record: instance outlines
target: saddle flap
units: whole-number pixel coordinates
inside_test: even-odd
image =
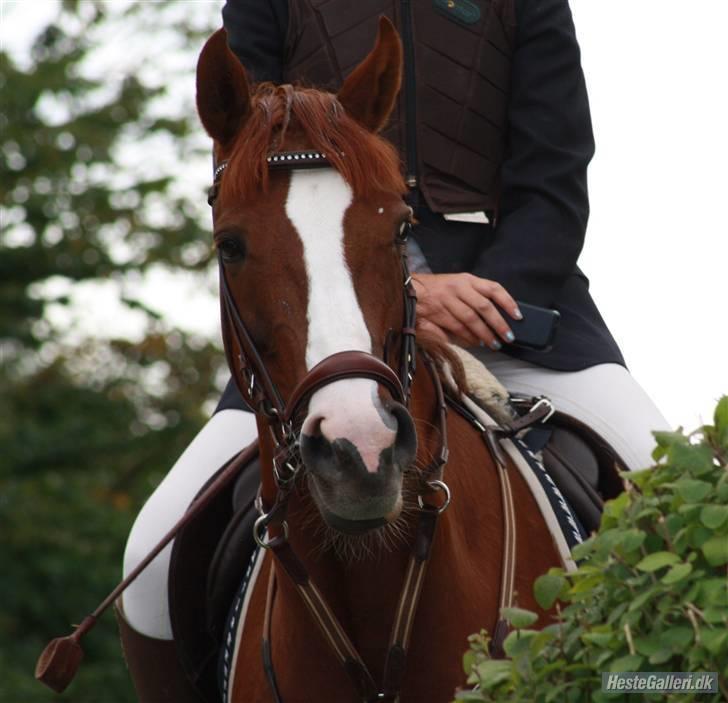
[[[221,643],[220,639],[227,607],[234,596],[235,586],[225,608],[221,605],[222,591],[214,589],[214,605],[208,602],[209,581],[218,582],[210,573],[219,574],[223,565],[232,563],[230,559],[217,556],[218,547],[223,536],[234,531],[229,528],[234,512],[234,495],[240,478],[227,485],[195,519],[190,522],[176,537],[173,546],[169,570],[169,598],[170,616],[177,653],[183,670],[204,700],[215,701],[219,698],[217,683],[217,657]],[[238,585],[247,564],[247,559],[240,561],[237,573]],[[248,505],[252,504],[257,490],[258,472],[254,472],[255,485]],[[235,523],[238,529],[244,528],[246,520],[241,517]],[[219,475],[218,470],[202,488],[200,493]],[[246,475],[249,464],[241,469],[241,477]],[[246,478],[244,487],[249,488],[253,481]],[[243,488],[238,490],[237,500],[242,500]],[[252,545],[252,532],[249,540]]]

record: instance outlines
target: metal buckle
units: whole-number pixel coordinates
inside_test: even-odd
[[[441,514],[449,507],[451,500],[451,493],[449,488],[445,482],[440,480],[427,481],[427,485],[435,491],[443,491],[445,494],[445,503],[437,509],[437,513]],[[418,502],[420,509],[424,510],[426,506],[422,498],[422,495],[418,495]]]
[[[546,406],[550,409],[548,413],[545,417],[540,420],[541,424],[547,422],[553,415],[556,411],[554,406],[550,399],[549,399],[544,396],[542,396],[539,401],[530,408],[529,413],[534,412],[541,406]]]
[[[266,540],[266,536],[268,525],[270,522],[270,518],[268,513],[262,513],[256,520],[254,524],[253,533],[254,539],[258,546],[267,550],[271,548],[271,542]],[[289,533],[288,530],[288,523],[284,520],[281,524],[283,530],[283,534],[282,538],[276,538],[287,542]]]
[[[276,483],[279,487],[287,485],[295,479],[300,469],[301,465],[300,463],[294,465],[291,458],[287,458],[283,463],[282,468],[279,464],[278,459],[276,456],[273,460],[273,470]]]

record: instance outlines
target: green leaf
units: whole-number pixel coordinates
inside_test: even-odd
[[[476,661],[476,653],[472,650],[467,650],[463,656],[463,669],[465,674],[469,675],[475,665]]]
[[[514,628],[523,628],[528,627],[533,624],[538,620],[538,615],[534,612],[519,608],[513,607],[508,608],[501,608],[501,617],[505,618]]]
[[[705,627],[700,627],[700,640],[707,650],[712,654],[717,655],[724,651],[724,662],[728,656],[728,630],[724,629],[712,629]]]
[[[674,564],[680,560],[679,556],[671,552],[661,551],[646,556],[636,564],[635,568],[647,572],[652,572],[669,565]]]
[[[725,608],[711,606],[703,609],[703,617],[706,622],[710,624],[719,624],[725,626],[728,620],[728,616]]]
[[[701,549],[708,563],[713,566],[719,566],[728,563],[728,536],[724,535],[717,535],[707,540],[702,546]]]
[[[563,576],[555,574],[544,574],[535,580],[533,590],[535,599],[541,608],[548,610],[553,606],[563,588],[567,585],[567,581]]]
[[[679,652],[693,642],[694,636],[694,631],[692,627],[684,626],[673,626],[661,633],[660,638],[666,646],[672,647],[674,652]]]
[[[712,490],[712,485],[705,481],[694,479],[686,479],[679,480],[675,484],[675,491],[685,502],[694,503],[702,501]]]
[[[477,665],[477,673],[483,689],[491,689],[504,682],[510,680],[513,674],[513,666],[512,662],[503,660],[487,660]]]
[[[728,519],[728,505],[708,505],[702,509],[700,517],[701,521],[707,528],[714,529],[721,527]]]
[[[637,596],[629,603],[628,608],[629,611],[632,611],[640,609],[646,603],[654,598],[655,594],[655,589],[651,589],[642,593]]]
[[[645,542],[646,534],[644,531],[636,529],[631,529],[624,532],[622,540],[620,544],[621,551],[624,553],[629,553],[640,547]]]
[[[508,657],[515,658],[520,654],[529,650],[531,640],[538,634],[538,631],[532,630],[518,630],[510,632],[503,643],[504,651]]]
[[[687,444],[687,439],[682,432],[664,431],[653,432],[658,447],[670,448],[676,446]]]
[[[705,474],[711,471],[713,467],[713,453],[711,447],[704,445],[678,445],[674,447],[671,453],[671,461],[674,466],[697,476]]]
[[[642,488],[654,475],[654,470],[651,468],[641,470],[625,472],[623,476],[630,482]]]
[[[593,552],[594,548],[594,538],[590,538],[575,546],[572,550],[572,556],[576,561],[580,561],[586,558]]]
[[[610,672],[631,672],[638,671],[644,657],[640,655],[627,655],[614,660],[610,666]]]
[[[661,579],[661,582],[668,585],[676,583],[682,580],[690,574],[693,568],[691,564],[687,563],[675,564]]]
[[[457,691],[455,695],[455,701],[459,702],[468,703],[481,703],[485,700],[480,692],[481,691]]]
[[[655,634],[643,637],[636,637],[634,640],[634,645],[637,652],[649,657],[662,649],[663,645],[660,639],[659,635],[653,635]]]
[[[663,664],[669,660],[673,657],[673,653],[671,649],[667,647],[662,647],[649,656],[648,660],[650,664]]]
[[[607,647],[614,638],[613,632],[589,632],[582,635],[581,638],[585,643],[596,645],[601,648]]]
[[[604,508],[604,515],[617,520],[620,518],[629,503],[630,499],[629,493],[625,492],[614,499],[606,502]]]
[[[719,434],[724,436],[728,431],[728,395],[724,395],[719,400],[714,413],[714,424]]]
[[[724,577],[722,578],[710,578],[704,579],[701,583],[701,588],[703,603],[711,605],[722,606],[728,607],[728,585]]]

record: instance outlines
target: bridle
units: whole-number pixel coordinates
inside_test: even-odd
[[[298,440],[293,429],[293,421],[303,404],[318,390],[328,384],[347,378],[369,378],[387,389],[394,400],[408,407],[416,366],[416,307],[417,299],[407,261],[406,246],[412,223],[407,220],[398,238],[403,283],[404,319],[400,334],[400,352],[399,375],[382,359],[361,351],[344,351],[331,355],[312,368],[296,386],[287,402],[283,398],[268,371],[231,294],[221,256],[219,260],[220,293],[223,339],[227,362],[238,390],[255,413],[264,417],[270,429],[274,445],[274,467],[278,489],[294,478],[296,469],[292,466],[285,468],[298,454]],[[269,169],[316,168],[331,166],[325,155],[314,151],[275,152],[266,158]],[[220,180],[228,162],[223,160],[215,169],[213,184],[208,193],[208,203],[213,206],[219,191]],[[448,452],[439,452],[439,467],[445,466]],[[234,358],[233,340],[239,351]],[[439,429],[446,435],[444,426]]]
[[[273,470],[276,492],[272,500],[259,493],[256,503],[259,515],[254,528],[254,537],[259,546],[272,552],[291,579],[311,614],[363,701],[398,701],[407,648],[438,517],[450,504],[450,490],[441,478],[448,458],[446,419],[447,408],[438,370],[430,356],[423,356],[434,386],[437,402],[436,428],[439,432],[440,445],[431,462],[418,473],[420,485],[418,495],[420,514],[404,585],[401,592],[386,659],[383,685],[378,687],[360,656],[291,547],[285,517],[291,490],[303,467],[299,451],[299,438],[294,429],[294,418],[311,395],[324,386],[344,378],[368,378],[388,390],[394,400],[408,407],[416,368],[416,296],[406,257],[406,244],[412,223],[407,221],[398,239],[403,281],[404,319],[400,334],[398,374],[383,360],[363,351],[343,351],[325,358],[304,376],[285,402],[268,371],[231,294],[223,263],[219,258],[221,312],[224,347],[230,371],[242,396],[255,412],[266,420],[273,443]],[[313,151],[276,152],[266,158],[269,169],[317,168],[331,166],[325,154]],[[270,655],[270,616],[275,589],[272,581],[268,589],[266,625],[263,640],[264,663],[275,700],[281,702]],[[219,191],[220,182],[228,162],[223,160],[215,169],[213,184],[208,193],[208,203],[213,206]],[[436,505],[430,498],[439,491],[445,500]],[[235,357],[233,343],[239,352]]]
[[[407,222],[399,236],[404,302],[404,320],[399,334],[400,342],[399,374],[388,365],[390,335],[385,343],[384,360],[362,351],[345,351],[329,356],[310,370],[294,389],[286,403],[280,395],[240,315],[228,285],[222,260],[220,258],[220,283],[223,338],[228,364],[239,391],[257,414],[265,418],[274,444],[273,470],[276,492],[271,500],[259,493],[256,503],[259,515],[254,527],[254,538],[261,548],[271,551],[287,575],[364,703],[398,703],[407,650],[439,515],[448,508],[452,495],[442,477],[448,459],[447,414],[449,406],[477,430],[495,462],[503,509],[503,548],[498,617],[489,646],[491,657],[504,657],[503,644],[509,628],[502,611],[513,604],[515,583],[516,531],[515,506],[507,469],[508,463],[499,441],[547,419],[554,412],[549,400],[542,398],[516,419],[500,424],[483,425],[464,405],[450,394],[446,398],[435,361],[423,350],[416,347],[416,295],[407,263],[406,245],[412,224]],[[286,510],[291,490],[302,468],[293,421],[299,409],[314,392],[328,384],[344,378],[367,378],[388,389],[394,400],[408,406],[419,352],[434,386],[436,402],[434,424],[439,436],[439,446],[428,465],[417,471],[419,516],[404,582],[395,613],[381,685],[377,685],[367,667],[288,541]],[[271,657],[271,614],[276,591],[275,570],[271,569],[267,593],[262,648],[264,667],[275,703],[282,703]],[[325,154],[312,151],[277,152],[267,156],[268,169],[318,168],[331,166]],[[213,206],[227,161],[217,166],[207,202]],[[233,354],[233,339],[239,351],[236,359]],[[433,499],[440,492],[444,498]]]

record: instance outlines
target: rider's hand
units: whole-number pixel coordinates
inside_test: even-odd
[[[446,274],[431,274],[417,273],[412,276],[418,298],[417,313],[420,328],[444,340],[445,336],[451,341],[467,346],[476,346],[482,342],[492,349],[500,349],[503,342],[509,343],[513,341],[512,332],[507,322],[496,307],[494,302],[514,319],[521,319],[521,314],[515,301],[500,284],[468,273]]]

